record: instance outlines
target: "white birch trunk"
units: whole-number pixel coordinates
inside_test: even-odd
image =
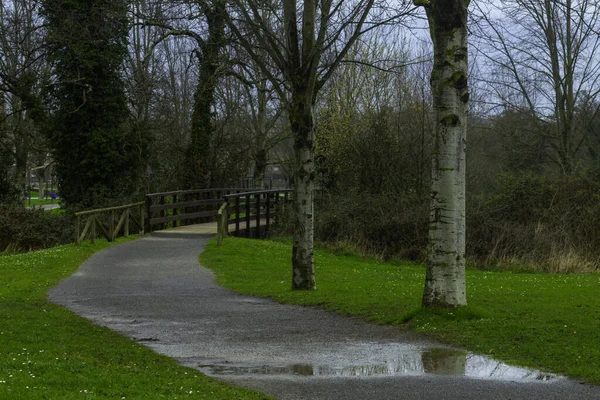
[[[290,122],[295,141],[295,168],[293,174],[295,193],[294,199],[295,227],[293,251],[293,289],[315,289],[313,257],[313,241],[314,215],[313,194],[315,178],[314,153],[314,129],[315,125],[313,111],[315,96],[345,57],[351,47],[365,30],[364,25],[376,0],[362,0],[355,3],[355,7],[346,7],[343,2],[335,4],[330,0],[314,1],[280,0],[282,14],[273,19],[279,29],[272,31],[270,24],[256,19],[256,10],[263,9],[262,3],[254,0],[249,1],[233,0],[232,4],[242,18],[228,21],[231,30],[277,91],[281,99],[287,99]],[[271,71],[271,66],[277,66],[286,81],[285,86]],[[333,55],[325,65],[320,61],[324,52]],[[262,47],[270,62],[264,61],[257,47]],[[253,44],[245,37],[249,34],[260,46]],[[240,22],[248,29],[238,29]],[[245,11],[249,4],[253,13]]]
[[[305,96],[309,98],[295,101],[290,113],[291,126],[295,136],[294,155],[294,168],[293,183],[295,191],[293,202],[293,207],[295,222],[293,240],[293,249],[292,262],[293,272],[292,287],[295,289],[312,290],[316,289],[313,253],[314,225],[314,189],[315,175],[314,152],[314,120],[311,97]]]
[[[465,160],[468,92],[467,81],[467,12],[468,0],[430,0],[425,6],[427,11],[434,48],[434,65],[431,78],[432,89],[434,96],[434,113],[435,123],[430,214],[429,247],[429,257],[423,299],[423,306],[455,307],[466,305],[465,254]]]

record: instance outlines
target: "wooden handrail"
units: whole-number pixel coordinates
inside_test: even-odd
[[[207,222],[216,218],[218,209],[222,202],[222,196],[235,192],[241,192],[248,189],[238,188],[210,188],[212,189],[183,190],[148,194],[145,196],[146,200],[147,224],[145,229],[149,232],[158,229],[163,229],[168,226],[176,227],[180,224],[190,224],[203,222]]]
[[[219,210],[218,223],[218,244],[222,243],[222,238],[228,234],[229,223],[236,224],[232,235],[239,236],[244,232],[246,237],[264,237],[268,232],[274,216],[277,212],[279,205],[290,201],[289,194],[293,192],[293,189],[270,189],[266,190],[255,190],[225,195],[223,197],[223,204]],[[231,212],[234,213],[234,218],[228,218],[224,220]],[[240,228],[241,223],[246,227]]]
[[[231,198],[240,197],[248,195],[260,194],[269,193],[289,193],[294,192],[294,189],[269,189],[265,190],[259,190],[247,191],[236,193],[225,195],[223,195],[223,199],[227,199]]]
[[[106,208],[98,209],[87,210],[74,213],[74,216],[82,216],[86,215],[99,213],[111,211],[117,211],[122,210],[128,208],[132,208],[137,206],[141,206],[145,204],[145,202],[136,202],[138,203],[127,204],[129,205],[118,206]]]
[[[248,190],[245,188],[215,188],[211,189],[202,189],[186,190],[182,190],[166,192],[160,192],[148,194],[144,196],[153,198],[156,197],[163,197],[176,195],[180,195],[200,193],[204,193],[216,191],[222,191],[220,192],[231,191],[243,191]]]
[[[145,202],[139,202],[126,205],[99,209],[87,210],[74,213],[75,221],[75,241],[78,245],[89,236],[92,243],[95,242],[98,231],[110,242],[114,241],[122,230],[125,237],[129,236],[130,230],[130,221],[132,220],[138,226],[140,234],[144,232],[144,221],[145,215],[144,208]],[[107,227],[98,216],[104,213],[109,213]],[[139,208],[139,222],[132,213],[132,209]],[[81,222],[82,217],[88,217],[83,229],[81,230]],[[118,211],[123,211],[119,217],[115,227],[115,216]]]

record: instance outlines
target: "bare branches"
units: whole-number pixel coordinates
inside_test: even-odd
[[[600,76],[600,36],[594,33],[600,26],[600,5],[590,0],[502,0],[488,3],[476,2],[475,10],[481,22],[474,31],[475,47],[486,62],[489,69],[496,72],[496,76],[487,80],[488,87],[496,91],[496,99],[500,90],[511,94],[505,100],[510,96],[525,99],[528,109],[538,122],[547,121],[542,125],[538,125],[541,133],[547,123],[552,122],[551,145],[555,150],[558,164],[568,173],[578,152],[582,147],[590,120],[585,121],[578,110],[598,101]],[[505,73],[507,80],[499,79]]]
[[[341,61],[347,54],[349,50],[354,44],[358,38],[362,33],[362,28],[374,3],[374,0],[367,0],[367,1],[361,13],[359,15],[359,9],[357,8],[353,17],[360,15],[356,23],[352,33],[341,50],[330,65],[324,72],[319,79],[317,86],[319,89],[329,79]],[[342,25],[337,36],[352,22],[352,18],[349,18],[346,23]]]
[[[384,7],[385,3],[377,3],[373,0],[358,0],[351,2],[339,0],[318,0],[303,2],[300,7],[295,0],[284,0],[279,9],[270,2],[259,2],[255,0],[234,0],[234,6],[230,10],[230,28],[243,47],[258,64],[264,64],[265,60],[255,56],[261,51],[265,52],[287,82],[280,88],[291,87],[293,79],[300,79],[317,93],[331,77],[339,65],[347,57],[349,50],[360,36],[377,27],[397,22],[413,13],[415,8],[403,2],[400,9],[392,9]],[[269,38],[285,37],[285,42],[275,42]],[[249,16],[248,9],[253,11],[253,15]],[[372,12],[377,4],[377,13]],[[267,12],[271,18],[264,18]],[[271,78],[276,77],[269,71]]]

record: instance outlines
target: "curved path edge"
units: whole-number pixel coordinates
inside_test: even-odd
[[[65,307],[97,324],[119,332],[161,353],[176,359],[183,365],[195,368],[230,383],[259,391],[279,399],[466,399],[545,399],[600,399],[600,387],[581,384],[567,379],[544,382],[478,379],[444,374],[447,365],[442,365],[439,373],[362,376],[381,360],[405,356],[390,355],[390,351],[398,351],[402,354],[420,353],[430,348],[446,347],[410,332],[387,326],[375,325],[314,308],[279,304],[268,300],[235,294],[215,284],[212,272],[198,264],[198,257],[212,235],[195,228],[185,227],[167,232],[158,232],[135,241],[113,246],[94,255],[83,264],[76,273],[63,281],[49,292],[49,300]],[[321,366],[335,373],[317,373],[313,366]],[[354,366],[350,374],[345,373],[344,365]]]

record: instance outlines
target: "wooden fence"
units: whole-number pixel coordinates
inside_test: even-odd
[[[261,238],[268,234],[269,228],[281,205],[288,203],[291,199],[292,189],[276,189],[272,190],[263,190],[223,195],[222,205],[218,211],[218,243],[222,244],[222,238],[229,233],[229,225],[233,227],[233,236],[240,236]]]
[[[75,213],[75,240],[78,245],[88,237],[93,244],[99,233],[109,241],[114,241],[117,236],[122,232],[124,237],[130,234],[131,220],[138,229],[138,233],[144,233],[144,219],[145,217],[144,202],[140,202],[122,206],[83,211]],[[82,222],[87,216],[87,221],[81,231]],[[138,220],[136,214],[140,216]]]
[[[198,223],[213,221],[217,215],[219,207],[223,202],[222,196],[234,193],[239,193],[248,189],[240,188],[219,188],[217,189],[185,190],[148,194],[145,196],[146,200],[147,222],[147,231],[164,229],[169,226],[173,227]]]

